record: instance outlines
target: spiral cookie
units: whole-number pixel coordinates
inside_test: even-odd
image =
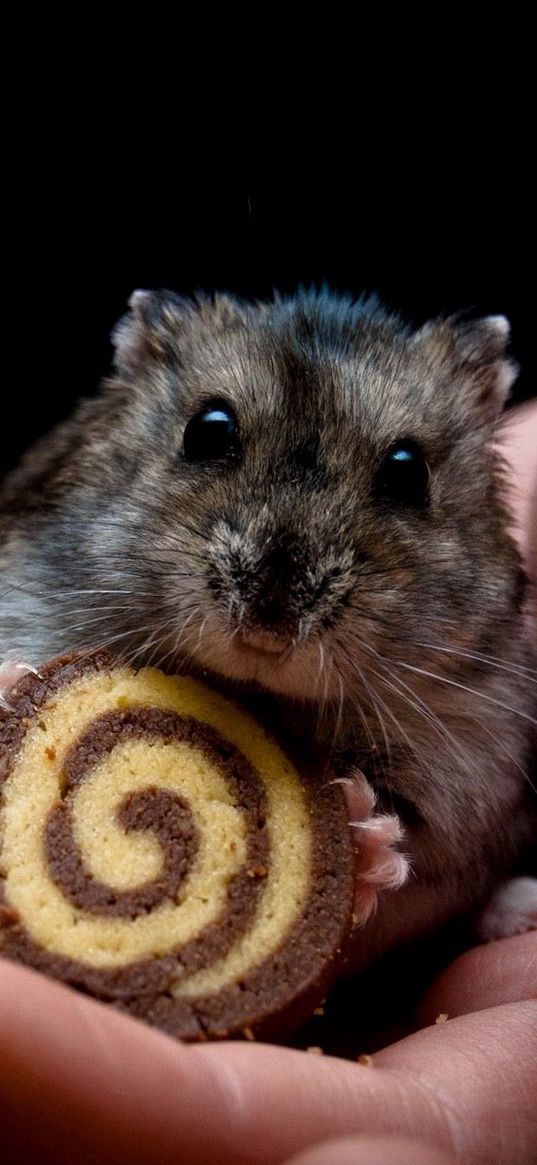
[[[13,712],[0,714],[0,952],[104,999],[186,1040],[253,1033],[275,1038],[301,1021],[323,996],[336,967],[351,920],[354,872],[352,846],[340,790],[318,774],[302,780],[278,744],[243,710],[193,679],[167,676],[152,669],[136,671],[113,662],[104,651],[56,660],[20,681],[11,698]]]

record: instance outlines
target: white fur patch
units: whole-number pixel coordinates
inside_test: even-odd
[[[485,942],[525,933],[537,929],[537,878],[520,877],[507,881],[494,893],[478,921],[477,928],[478,936]]]

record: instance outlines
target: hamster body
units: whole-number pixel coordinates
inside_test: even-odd
[[[500,466],[490,450],[493,427],[514,376],[505,352],[509,329],[502,317],[470,322],[438,319],[415,332],[376,303],[308,292],[262,305],[241,304],[225,296],[189,302],[169,293],[136,293],[115,334],[115,372],[96,399],[82,402],[71,419],[38,444],[7,479],[0,497],[0,659],[21,659],[33,665],[80,644],[105,644],[128,661],[207,674],[225,687],[262,705],[304,745],[322,754],[343,781],[364,773],[383,812],[400,816],[412,872],[405,887],[385,897],[360,942],[358,961],[367,961],[396,942],[425,932],[479,902],[514,868],[536,825],[529,766],[537,715],[537,674],[525,580],[506,526]]]

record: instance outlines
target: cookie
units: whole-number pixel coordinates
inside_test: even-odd
[[[0,712],[0,952],[97,997],[184,1040],[238,1036],[281,1038],[304,1020],[323,997],[339,965],[351,925],[355,860],[341,790],[322,773],[300,774],[277,742],[242,708],[193,678],[168,676],[154,669],[134,670],[116,662],[105,651],[60,658],[20,680],[11,697],[12,712]]]

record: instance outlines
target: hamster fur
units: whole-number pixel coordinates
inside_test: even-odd
[[[385,896],[360,940],[360,960],[366,961],[400,940],[419,935],[480,902],[513,869],[536,827],[529,759],[537,720],[537,676],[526,582],[506,525],[501,466],[490,445],[494,426],[515,374],[505,353],[509,328],[502,316],[476,321],[440,318],[415,331],[373,299],[357,302],[336,295],[306,291],[265,304],[244,304],[224,295],[187,301],[169,292],[136,292],[115,332],[115,371],[95,399],[82,402],[72,418],[35,446],[5,482],[0,497],[0,657],[32,664],[82,644],[105,644],[127,661],[207,674],[241,695],[251,695],[325,757],[343,782],[363,773],[376,795],[378,809],[401,818],[411,871],[404,888]],[[238,439],[232,457],[185,459],[183,439],[188,422],[210,405],[231,409]],[[422,495],[412,500],[381,488],[388,458],[411,441],[429,476]]]

